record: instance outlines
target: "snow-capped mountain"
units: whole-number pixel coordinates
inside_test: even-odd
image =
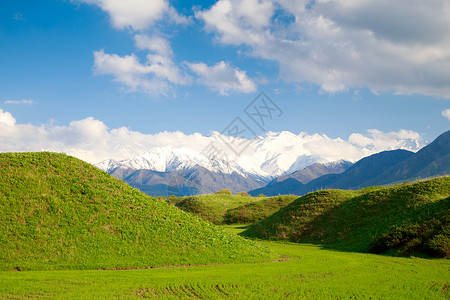
[[[259,137],[248,141],[245,150],[237,155],[227,138],[216,132],[209,136],[210,143],[205,147],[201,148],[196,145],[190,147],[184,146],[183,147],[168,145],[160,147],[154,147],[143,153],[120,161],[106,160],[96,165],[102,170],[109,171],[121,166],[137,170],[151,170],[161,172],[178,172],[200,166],[212,172],[228,174],[236,173],[245,176],[257,176],[267,178],[272,178],[300,170],[315,163],[326,163],[341,160],[354,161],[382,150],[388,150],[400,148],[405,150],[418,151],[423,145],[418,140],[404,139],[397,142],[388,144],[384,147],[368,142],[363,145],[355,136],[353,145],[340,139],[333,140],[322,134],[308,135],[303,132],[298,135],[285,131],[277,133],[268,132],[265,137]],[[213,153],[208,152],[208,146],[215,148]]]
[[[120,161],[108,160],[102,162],[96,165],[99,168],[108,172],[119,167],[125,167],[137,170],[151,170],[161,172],[181,172],[185,170],[193,169],[199,167],[203,167],[210,171],[227,174],[231,174],[235,172],[239,174],[244,175],[246,172],[236,164],[223,159],[217,158],[213,156],[207,157],[199,153],[186,148],[156,147],[150,150],[130,159]]]
[[[257,188],[279,176],[291,174],[314,164],[325,164],[324,168],[332,169],[332,163],[341,164],[342,160],[353,162],[362,158],[380,151],[401,148],[414,151],[419,150],[423,144],[417,139],[394,137],[384,143],[375,143],[365,137],[356,135],[350,137],[348,142],[339,138],[331,139],[323,134],[309,135],[303,132],[297,135],[287,131],[277,132],[268,132],[262,137],[257,137],[252,140],[239,139],[233,140],[214,131],[209,137],[200,136],[197,143],[155,146],[142,153],[120,160],[109,159],[96,164],[97,167],[125,181],[145,178],[151,174],[151,178],[155,178],[155,174],[164,173],[176,174],[186,180],[185,184],[199,184],[205,181],[204,176],[208,177],[208,192],[226,183],[230,184],[234,182],[239,188]],[[125,152],[133,154],[134,149],[120,144],[117,148],[121,155]],[[140,172],[138,177],[136,173],[143,170],[147,172]],[[163,183],[170,179],[166,176]]]

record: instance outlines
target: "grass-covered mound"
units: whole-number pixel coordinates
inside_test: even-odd
[[[69,156],[49,153],[2,153],[0,157],[0,270],[126,268],[184,264],[196,264],[258,261],[269,259],[273,256],[269,251],[257,244],[226,232],[211,224],[169,205],[162,200],[152,198],[88,164]]]
[[[180,200],[176,202],[175,206],[184,211],[190,213],[215,224],[222,224],[226,222],[225,217],[228,210],[253,202],[261,200],[261,198],[246,196],[216,193],[215,194],[182,197],[179,198]]]
[[[299,197],[298,196],[290,195],[286,195],[282,196],[278,196],[263,198],[261,200],[238,206],[238,207],[228,210],[225,215],[225,222],[228,224],[248,224],[256,222],[261,220],[269,216],[277,211],[281,208],[289,204]]]
[[[330,190],[314,192],[299,198],[269,217],[252,225],[249,229],[242,233],[243,236],[277,240],[286,240],[296,242],[307,242],[328,245],[334,248],[367,252],[375,240],[387,232],[393,227],[431,218],[437,216],[448,215],[450,210],[450,177],[444,177],[410,184],[404,184],[399,186],[353,191]]]

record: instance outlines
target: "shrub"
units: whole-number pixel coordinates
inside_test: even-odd
[[[232,195],[232,193],[230,189],[223,189],[221,190],[220,190],[216,192],[215,193],[215,194],[220,195]]]
[[[383,235],[376,239],[370,250],[372,253],[384,253],[390,250],[394,251],[401,255],[408,256],[415,254],[425,254],[434,257],[450,257],[450,216],[446,216],[441,218],[435,218],[425,221],[421,220],[414,223],[408,223],[401,226],[396,226]]]
[[[250,197],[252,196],[245,191],[240,191],[242,192],[239,192],[235,195],[237,196],[246,197]]]

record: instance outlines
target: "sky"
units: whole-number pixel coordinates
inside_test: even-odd
[[[142,140],[158,138],[160,144],[173,142],[183,136],[208,135],[215,131],[224,132],[237,118],[257,133],[289,131],[293,133],[322,134],[331,139],[349,141],[356,136],[367,139],[394,137],[429,142],[450,128],[450,2],[446,0],[333,0],[290,1],[242,0],[197,1],[139,0],[2,0],[0,4],[0,151],[36,151],[44,149],[73,153],[97,151],[94,145],[104,144],[104,156],[109,156],[115,144],[148,145]],[[245,110],[256,103],[261,92],[278,108],[277,115],[260,128]],[[96,160],[100,157],[86,155],[85,160]]]

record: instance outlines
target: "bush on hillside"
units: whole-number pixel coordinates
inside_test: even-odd
[[[372,253],[384,253],[389,251],[393,251],[401,255],[407,256],[424,254],[433,257],[437,257],[450,258],[450,216],[448,215],[440,219],[435,218],[425,221],[421,220],[414,223],[408,223],[401,226],[395,226],[385,234],[376,239],[370,250]]]
[[[250,193],[249,195],[248,192],[244,191],[240,191],[242,192],[238,192],[236,195],[236,196],[247,197],[251,197]]]
[[[232,195],[232,193],[230,189],[224,189],[220,190],[214,193],[217,195]]]

